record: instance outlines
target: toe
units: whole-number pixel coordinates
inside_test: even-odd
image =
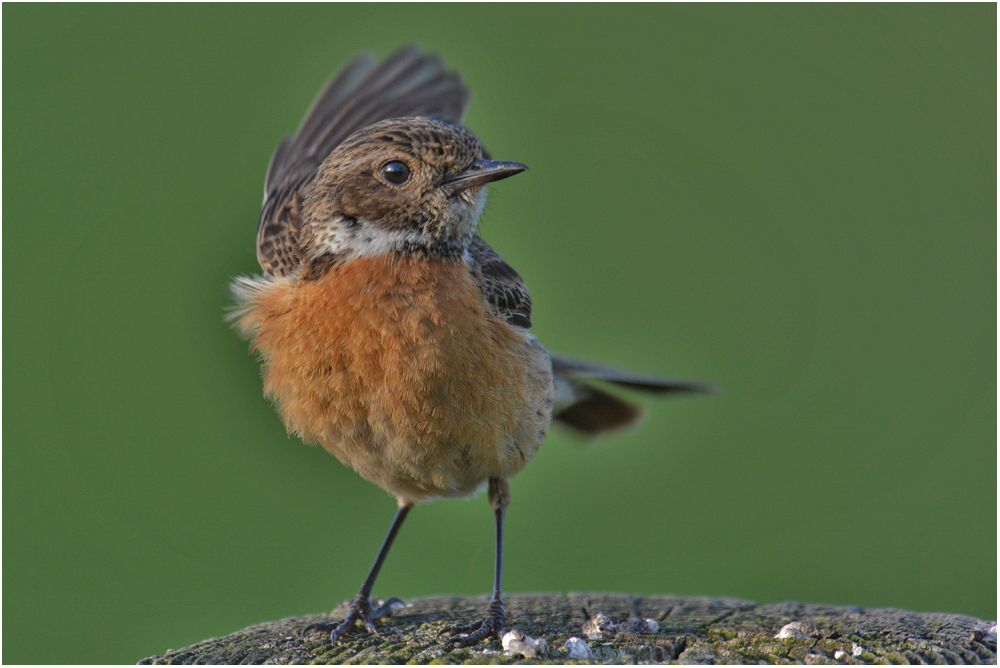
[[[339,625],[336,623],[313,623],[302,630],[301,634],[306,635],[313,632],[318,632],[329,633]]]

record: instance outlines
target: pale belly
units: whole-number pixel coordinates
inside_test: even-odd
[[[312,282],[277,280],[261,288],[249,302],[240,325],[255,338],[254,345],[263,357],[265,391],[274,401],[290,432],[319,444],[364,477],[403,500],[413,502],[439,496],[466,496],[490,478],[507,478],[517,473],[534,455],[545,436],[551,415],[552,382],[550,357],[532,336],[492,316],[462,262],[378,258],[355,260]]]

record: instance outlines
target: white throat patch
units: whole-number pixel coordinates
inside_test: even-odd
[[[408,245],[422,245],[428,242],[423,231],[415,229],[399,230],[386,229],[362,219],[350,219],[339,215],[316,231],[313,240],[311,251],[313,258],[326,254],[331,254],[346,258],[377,256]]]

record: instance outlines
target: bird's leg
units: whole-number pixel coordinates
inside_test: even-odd
[[[510,489],[506,480],[495,478],[489,480],[489,499],[495,513],[496,523],[496,544],[494,589],[492,599],[481,620],[469,625],[445,628],[438,635],[461,636],[449,641],[460,647],[472,645],[493,637],[500,638],[503,634],[505,614],[501,596],[503,551],[503,528],[505,511],[510,502]]]
[[[361,622],[370,634],[378,635],[373,621],[390,615],[393,604],[403,602],[397,598],[392,598],[373,610],[370,598],[374,583],[396,535],[412,505],[407,503],[400,506],[369,573],[351,606],[348,614],[341,622],[311,624],[303,630],[303,634],[313,631],[330,632],[331,640],[334,644],[342,637],[355,631],[357,622]]]

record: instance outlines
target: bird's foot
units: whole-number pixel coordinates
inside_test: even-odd
[[[438,636],[445,635],[452,636],[447,642],[458,647],[463,647],[472,645],[482,642],[490,637],[494,637],[499,640],[503,635],[505,612],[502,602],[498,597],[494,597],[484,614],[481,620],[475,623],[463,626],[449,627],[439,632]]]
[[[330,633],[331,641],[334,645],[343,637],[357,630],[357,622],[361,622],[369,633],[373,635],[379,635],[373,621],[383,618],[389,617],[393,608],[404,603],[398,598],[394,597],[373,608],[371,601],[368,597],[359,594],[354,600],[347,615],[341,622],[315,623],[308,626],[302,631],[302,635],[317,631]]]

